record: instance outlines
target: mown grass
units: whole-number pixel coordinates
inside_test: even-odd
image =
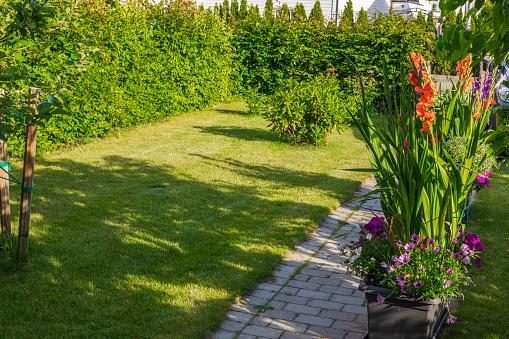
[[[279,141],[277,135],[269,132],[266,121],[259,117],[248,116],[241,101],[170,119],[163,123],[144,126],[76,148],[37,157],[29,248],[30,263],[24,269],[0,272],[0,338],[61,337],[203,338],[220,324],[229,305],[258,282],[269,275],[282,256],[306,237],[338,202],[338,197],[352,194],[367,174],[344,171],[340,169],[367,166],[365,147],[352,131],[330,135],[328,147],[294,147]],[[13,225],[17,225],[19,187],[11,186]],[[15,163],[12,173],[19,178],[22,164]]]
[[[458,322],[452,325],[447,325],[440,338],[485,339],[500,339],[509,338],[509,221],[509,170],[501,170],[495,172],[491,181],[491,188],[482,189],[477,195],[476,200],[472,207],[467,232],[478,234],[483,244],[487,246],[481,257],[481,270],[479,271],[474,267],[470,272],[475,285],[463,288],[465,300],[459,300],[453,312],[458,318]]]

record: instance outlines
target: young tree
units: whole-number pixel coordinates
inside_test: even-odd
[[[259,9],[258,5],[254,6],[250,5],[248,10],[247,19],[249,21],[257,21],[261,18]]]
[[[231,20],[233,23],[237,22],[239,14],[239,8],[238,1],[236,0],[232,0],[231,5],[230,14],[231,12]]]
[[[240,20],[244,20],[247,17],[248,13],[248,9],[247,0],[241,0],[240,8],[238,18],[239,22]]]
[[[309,21],[311,21],[322,25],[323,27],[324,21],[323,14],[319,0],[317,0],[310,14]]]
[[[266,0],[265,8],[264,11],[263,18],[268,21],[272,21],[274,19],[273,10],[274,12],[273,1],[271,0]]]
[[[426,19],[422,12],[419,12],[416,19],[416,23],[421,27],[424,29],[428,26],[427,25]]]
[[[351,0],[349,0],[346,5],[340,20],[340,26],[342,26],[345,28],[350,28],[352,27],[354,23],[354,19],[353,4]]]
[[[456,24],[456,15],[454,11],[452,11],[448,13],[444,20],[443,25],[444,28],[450,27]]]
[[[369,17],[368,19],[368,14],[362,7],[360,11],[359,10],[359,15],[354,25],[355,29],[361,31],[366,29],[369,28],[370,24]]]
[[[285,2],[279,11],[278,10],[277,18],[280,20],[285,21],[289,21],[290,19],[290,11],[288,6]]]
[[[306,20],[307,18],[304,6],[302,3],[298,3],[295,8],[294,11],[294,16],[296,20]]]
[[[224,0],[223,3],[223,18],[228,24],[230,21],[230,15],[229,2],[228,0]]]

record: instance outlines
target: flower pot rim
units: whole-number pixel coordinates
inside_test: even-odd
[[[396,295],[392,289],[385,288],[372,285],[368,284],[370,277],[366,277],[359,283],[358,290],[365,293],[377,295],[380,294],[382,297],[392,299],[392,298],[397,299],[415,302],[420,302],[430,304],[439,304],[444,301],[440,298],[436,298],[425,300],[422,296],[416,297],[411,297],[404,295]]]

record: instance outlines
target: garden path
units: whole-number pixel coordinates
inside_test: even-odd
[[[355,233],[360,231],[360,224],[366,224],[373,216],[373,211],[381,211],[379,200],[370,200],[360,205],[356,202],[344,205],[329,214],[310,238],[301,244],[286,258],[279,264],[270,280],[259,284],[250,294],[244,297],[228,311],[226,320],[221,324],[220,329],[210,337],[216,339],[243,339],[270,338],[274,339],[337,338],[345,339],[362,338],[367,331],[367,309],[364,303],[364,296],[357,288],[360,278],[346,273],[346,268],[337,265],[346,258],[337,251],[338,246],[359,238]],[[376,182],[373,178],[365,182],[355,194],[360,195],[373,190]],[[347,233],[336,238],[333,236]]]

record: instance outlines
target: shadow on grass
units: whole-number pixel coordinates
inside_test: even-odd
[[[280,142],[280,139],[275,132],[270,132],[269,130],[248,128],[243,128],[236,126],[221,126],[211,127],[195,126],[194,128],[200,129],[201,133],[208,133],[216,135],[221,135],[233,138],[245,140],[250,141],[259,141],[257,140]]]
[[[90,337],[144,337],[201,338],[222,321],[225,312],[234,299],[253,287],[261,278],[269,276],[279,260],[282,247],[289,248],[305,238],[306,232],[329,212],[326,208],[288,199],[268,200],[256,185],[249,186],[226,182],[203,183],[168,166],[155,166],[147,162],[119,156],[110,156],[103,159],[106,164],[90,165],[71,160],[38,160],[45,167],[37,170],[36,189],[34,195],[32,228],[39,228],[38,235],[30,238],[29,252],[32,268],[16,275],[0,276],[0,296],[3,306],[0,310],[0,327],[7,337]],[[270,180],[280,186],[315,186],[325,190],[328,183],[355,188],[357,182],[269,166],[253,166],[229,159],[220,160],[201,156],[205,160],[251,178]],[[327,194],[336,195],[329,187]]]

